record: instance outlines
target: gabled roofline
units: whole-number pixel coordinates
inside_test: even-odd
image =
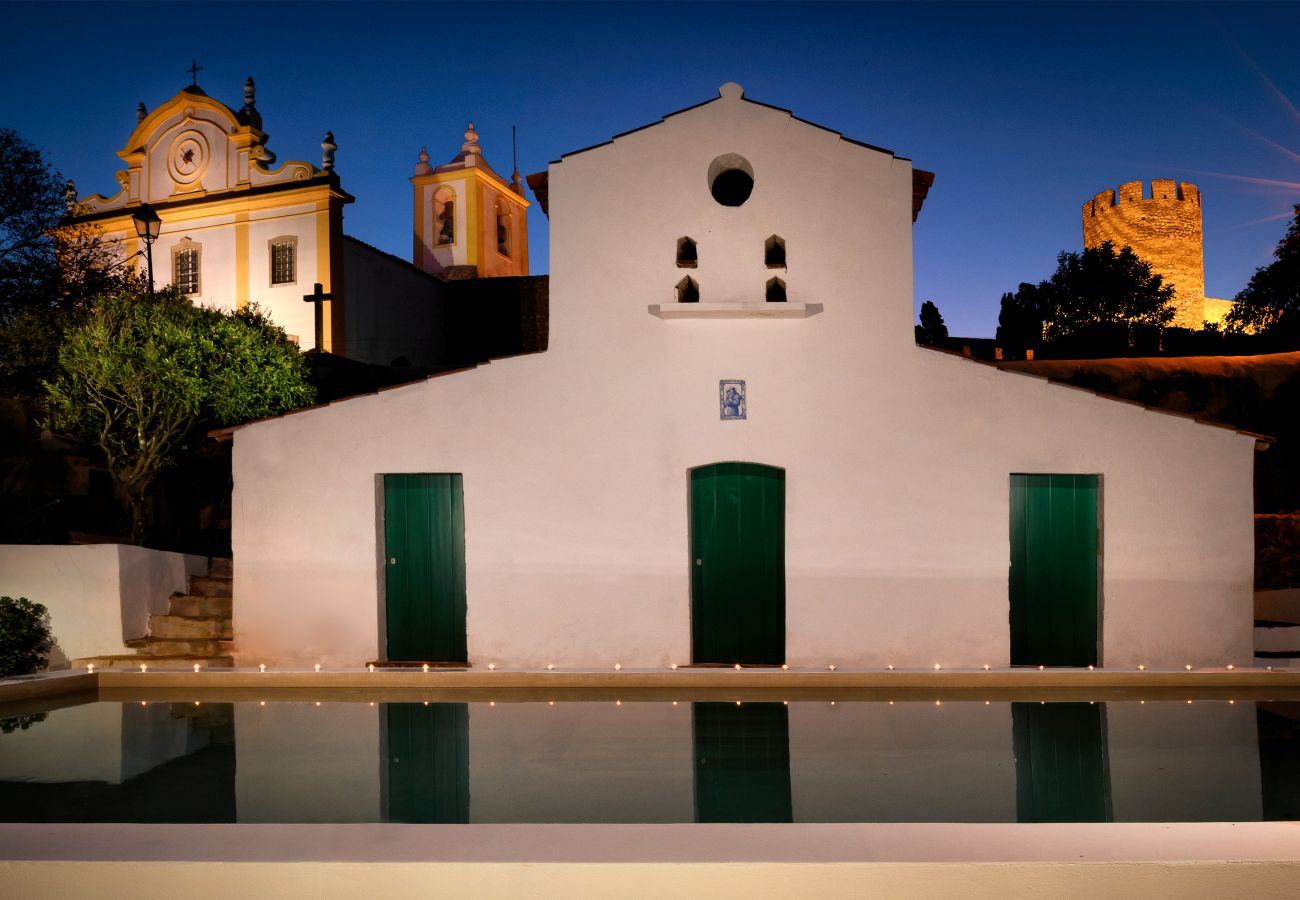
[[[1241,429],[1206,418],[1150,405],[1104,393],[1088,388],[1055,379],[1049,376],[1017,369],[1003,368],[993,361],[977,359],[950,349],[921,344],[915,344],[919,349],[937,353],[967,362],[991,368],[998,372],[1045,381],[1053,386],[1084,392],[1103,399],[1136,407],[1140,410],[1187,420],[1200,425],[1231,431],[1237,434],[1255,439],[1255,451],[1264,451],[1277,440],[1273,437]]]
[[[610,139],[576,150],[564,153],[557,159],[551,160],[550,164],[558,164],[571,157],[612,144],[616,140],[660,124],[672,117],[683,114],[724,99],[721,93],[717,96],[666,114],[654,121],[613,135]],[[747,103],[784,113],[794,120],[834,135],[847,143],[889,155],[901,161],[912,162],[910,158],[898,156],[891,150],[851,138],[836,130],[796,116],[788,109],[748,98],[741,93],[740,99]]]

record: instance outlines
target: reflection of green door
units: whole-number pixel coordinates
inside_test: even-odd
[[[1108,769],[1108,750],[1105,730],[1104,703],[1032,703],[1012,703],[1017,795],[1017,821],[1022,822],[1103,822],[1112,820]]]
[[[384,808],[387,822],[464,824],[469,820],[468,705],[441,703],[427,704],[385,704],[386,775]]]
[[[693,663],[742,663],[778,665],[784,662],[785,608],[784,530],[785,526],[784,470],[750,463],[720,463],[691,470],[691,594],[692,658]]]
[[[1023,475],[1011,475],[1010,578],[1011,664],[1021,665],[1086,666],[1098,663],[1098,477],[1094,475]]]
[[[780,703],[693,703],[693,724],[695,808],[696,822],[792,822],[792,809],[790,773],[788,708]]]
[[[455,474],[384,475],[384,519],[385,541],[387,659],[393,661],[467,661],[466,628],[465,550],[462,475]]]

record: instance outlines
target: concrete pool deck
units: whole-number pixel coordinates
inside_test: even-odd
[[[678,825],[260,825],[0,824],[0,880],[15,896],[188,897],[264,896],[325,898],[367,896],[546,897],[900,897],[1138,896],[1150,897],[1294,897],[1300,880],[1300,822],[1213,822],[1207,823],[1003,824],[906,823]],[[102,700],[155,699],[373,701],[454,700],[644,700],[689,699],[1002,700],[1300,698],[1300,669],[1092,670],[835,670],[694,669],[662,670],[279,670],[150,670],[71,671],[0,683],[0,715]]]

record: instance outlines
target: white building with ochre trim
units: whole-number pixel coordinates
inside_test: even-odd
[[[911,228],[931,177],[905,159],[747,98],[730,83],[716,98],[552,163],[545,179],[552,251],[549,349],[233,429],[236,662],[352,666],[376,659],[538,667],[748,664],[806,666],[1219,665],[1252,659],[1252,469],[1257,437],[1009,372],[914,344]]]
[[[408,263],[343,233],[344,206],[354,202],[335,168],[337,146],[332,131],[324,134],[320,166],[302,160],[276,161],[257,103],[252,76],[244,83],[242,108],[231,108],[192,83],[150,112],[141,102],[132,131],[118,154],[125,167],[115,174],[120,189],[110,197],[99,195],[75,198],[71,222],[94,228],[143,274],[151,250],[154,283],[173,285],[196,303],[229,311],[256,304],[304,350],[318,349],[361,362],[389,365],[397,360],[432,368],[446,362],[443,280],[528,275],[526,214],[528,206],[518,174],[508,182],[488,165],[471,122],[459,153],[447,165],[432,167],[424,150],[413,174],[415,252]],[[150,248],[138,237],[134,219],[146,205],[161,219],[160,235]]]

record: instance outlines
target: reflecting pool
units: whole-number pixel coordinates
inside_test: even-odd
[[[0,724],[0,820],[36,822],[530,823],[1247,821],[1300,819],[1300,701],[1259,700],[1009,702],[980,700],[870,701],[801,701],[315,702],[130,701],[93,703],[5,718]]]

